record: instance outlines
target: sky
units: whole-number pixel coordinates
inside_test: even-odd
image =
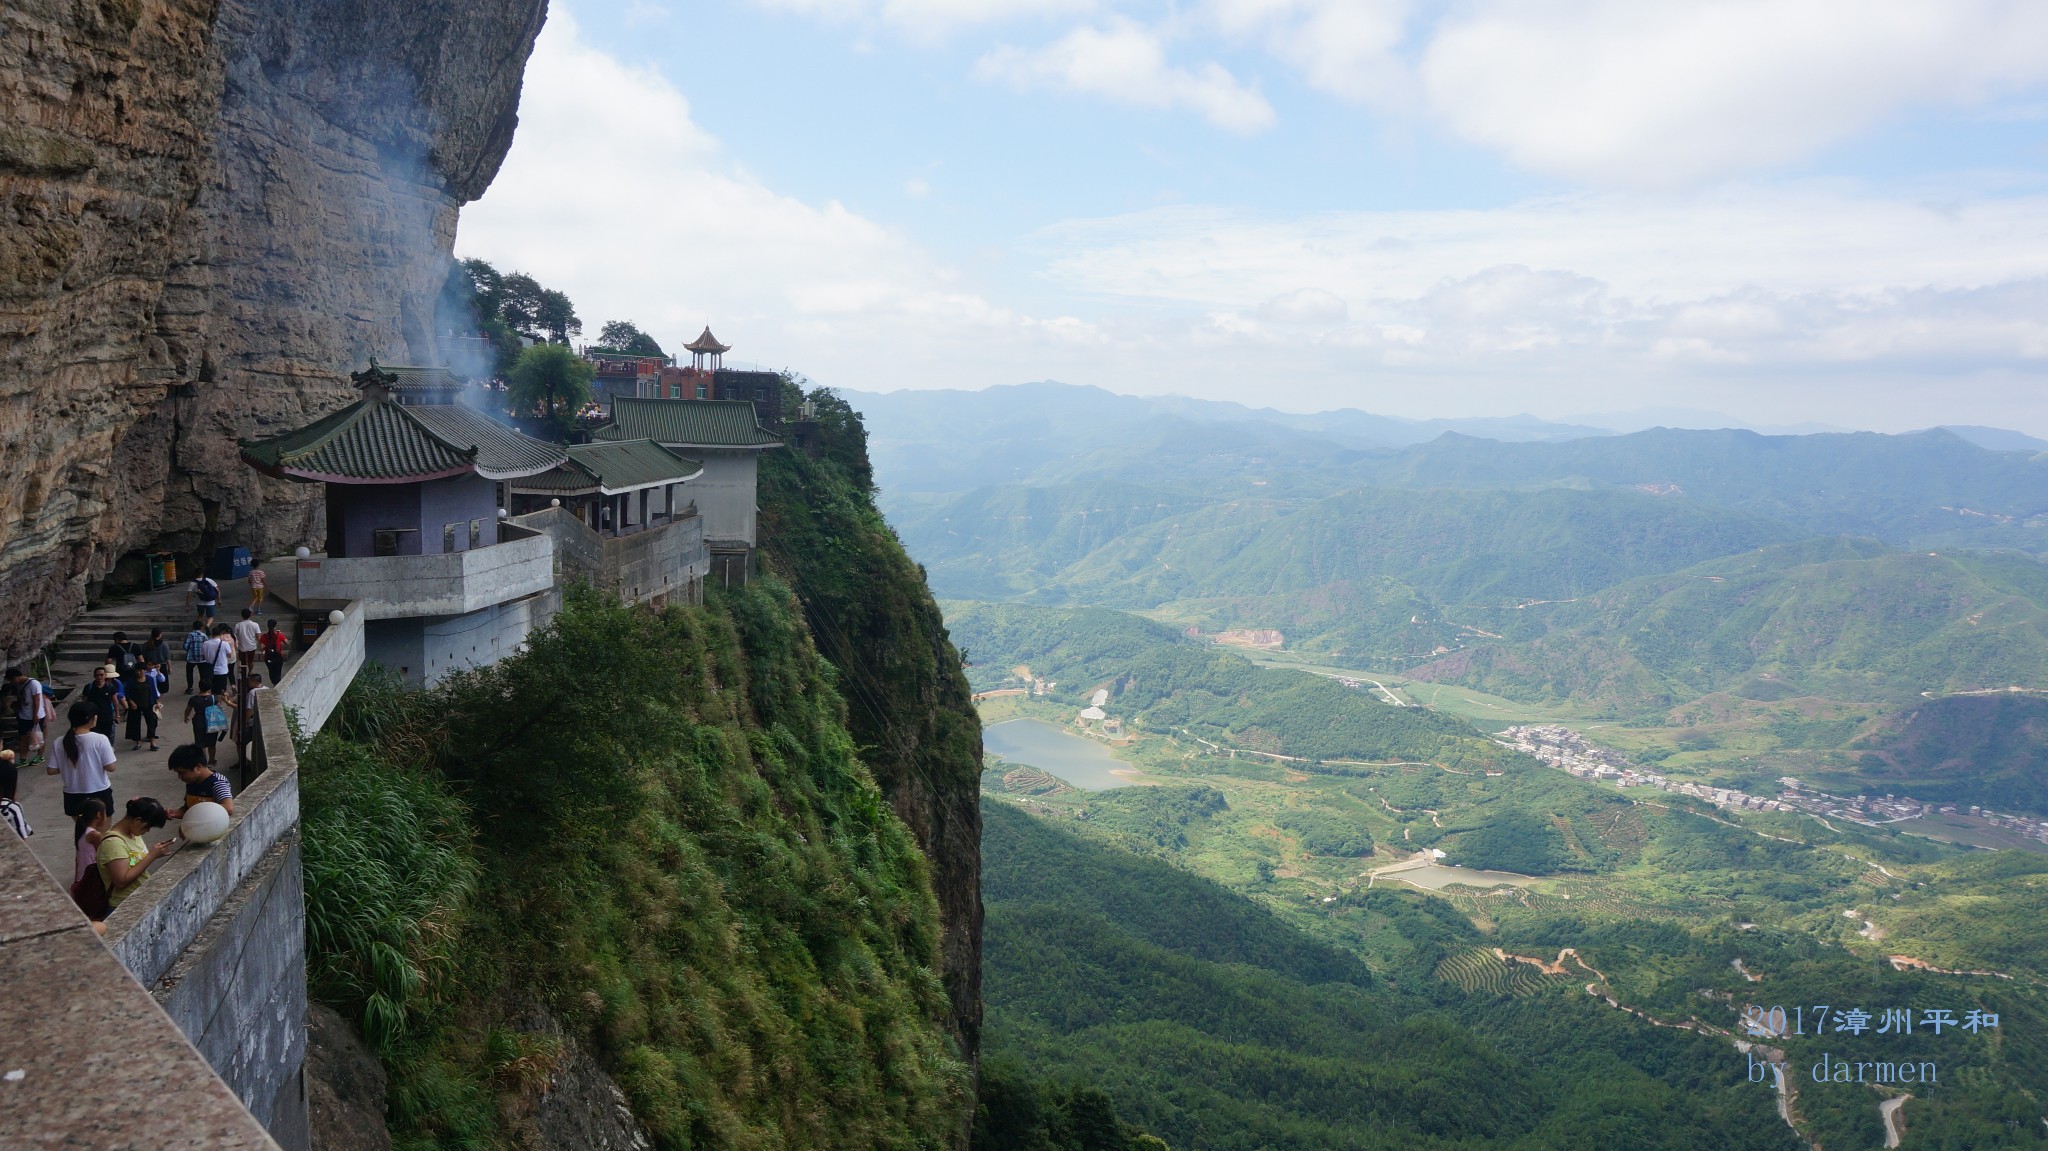
[[[875,391],[1061,381],[1139,395],[1172,393],[1308,412],[1346,406],[1405,417],[1530,414],[1619,425],[1663,420],[1904,430],[1939,424],[1987,424],[2048,436],[2048,5],[2034,0],[1182,0],[555,0],[528,68],[512,151],[487,195],[464,210],[456,249],[568,292],[592,336],[606,319],[632,319],[673,350],[708,324],[733,350],[727,362],[794,369],[825,385]]]

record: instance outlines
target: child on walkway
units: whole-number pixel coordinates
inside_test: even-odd
[[[96,863],[98,845],[110,825],[110,814],[106,805],[97,799],[88,799],[81,804],[78,812],[74,817],[74,836],[75,858],[73,885],[78,884]]]
[[[249,608],[252,612],[262,606],[265,600],[267,575],[262,569],[253,565],[247,577],[250,599]]]

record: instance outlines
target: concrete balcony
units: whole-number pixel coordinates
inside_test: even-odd
[[[500,525],[500,544],[448,553],[381,557],[315,558],[298,561],[297,592],[300,601],[361,601],[366,620],[460,616],[548,591],[554,586],[555,543],[549,535],[507,523]]]

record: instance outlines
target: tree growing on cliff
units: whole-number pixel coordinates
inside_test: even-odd
[[[516,414],[539,419],[556,439],[565,439],[577,412],[593,398],[591,385],[593,370],[590,364],[563,345],[549,343],[532,345],[523,351],[509,373],[508,398]]]
[[[597,342],[603,348],[630,355],[660,357],[665,357],[664,351],[655,339],[629,320],[615,320],[604,323]]]
[[[453,262],[437,304],[437,323],[447,364],[461,375],[504,380],[526,345],[504,320],[500,314],[505,277],[486,261],[472,258]],[[473,342],[483,340],[482,348]]]
[[[498,311],[504,322],[514,331],[530,340],[566,346],[570,336],[582,334],[583,325],[566,293],[545,288],[524,272],[505,275]]]

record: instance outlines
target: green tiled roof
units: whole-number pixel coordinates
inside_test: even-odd
[[[478,473],[493,480],[512,479],[544,472],[559,465],[567,457],[564,447],[527,436],[492,419],[480,411],[461,405],[408,405],[403,409],[448,443],[475,448]]]
[[[651,440],[628,440],[568,447],[569,460],[560,467],[513,483],[513,490],[616,494],[662,484],[685,482],[702,473],[702,463],[677,454]]]
[[[312,481],[351,482],[405,482],[441,478],[474,471],[498,479],[508,474],[502,468],[516,452],[521,461],[509,474],[544,470],[566,458],[565,451],[499,427],[479,414],[460,409],[400,405],[386,400],[365,399],[283,435],[241,443],[242,455],[250,463],[271,474]],[[452,436],[436,429],[429,421],[438,420],[456,432]],[[540,451],[502,440],[505,435],[515,437]],[[465,415],[495,430],[472,426]]]
[[[692,447],[779,447],[780,439],[760,427],[751,401],[681,400],[623,397],[612,400],[612,422],[594,433],[595,439],[607,441],[650,439],[662,444]]]

